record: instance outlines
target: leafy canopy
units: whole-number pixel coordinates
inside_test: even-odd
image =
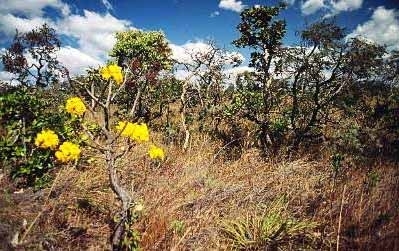
[[[163,32],[157,31],[153,31],[130,30],[116,33],[116,38],[117,40],[115,45],[110,53],[110,56],[116,58],[119,66],[127,63],[132,60],[135,60],[144,69],[152,68],[163,69],[170,69],[172,65],[171,56],[171,50],[168,45],[168,43]]]

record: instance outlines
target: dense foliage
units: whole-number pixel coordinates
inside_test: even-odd
[[[46,180],[49,180],[47,173],[55,166],[54,157],[49,149],[38,149],[34,144],[35,135],[43,129],[50,129],[58,131],[63,139],[69,139],[74,129],[74,121],[69,120],[69,117],[64,112],[53,112],[58,110],[58,107],[54,107],[50,99],[43,97],[43,93],[37,92],[32,93],[28,90],[17,87],[2,90],[0,101],[0,107],[1,127],[2,133],[0,143],[0,149],[2,162],[4,168],[9,169],[11,175],[15,178],[27,178],[24,180],[20,180],[21,184],[32,185],[39,188],[46,184]]]

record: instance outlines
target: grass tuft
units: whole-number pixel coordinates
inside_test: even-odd
[[[232,249],[244,250],[275,249],[279,249],[295,245],[297,249],[304,248],[308,249],[310,244],[314,242],[315,236],[313,233],[317,226],[317,223],[306,220],[298,220],[289,215],[287,208],[288,203],[284,197],[280,197],[272,202],[266,209],[264,209],[262,214],[256,213],[250,213],[245,217],[229,220],[222,220],[220,224],[221,232]]]

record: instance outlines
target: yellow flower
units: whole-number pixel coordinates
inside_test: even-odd
[[[65,107],[68,113],[79,116],[82,116],[83,114],[86,110],[86,108],[82,100],[78,97],[71,97],[73,98],[69,98],[66,102],[66,106]]]
[[[116,127],[116,128],[118,132],[121,132],[121,135],[127,137],[131,137],[131,136],[133,133],[134,127],[132,123],[123,121],[120,121]]]
[[[141,124],[134,123],[133,126],[134,129],[133,130],[131,137],[134,140],[140,142],[145,142],[149,141],[149,133],[147,125],[143,123]]]
[[[35,141],[35,145],[41,148],[47,148],[54,149],[58,146],[59,142],[58,136],[57,135],[54,131],[50,130],[42,130],[41,132],[37,134]]]
[[[134,140],[140,143],[149,141],[149,133],[147,125],[143,123],[141,124],[128,122],[124,121],[120,121],[116,127],[116,130],[121,133],[122,136],[129,137]]]
[[[109,65],[108,68],[111,75],[117,84],[121,84],[123,82],[123,78],[122,71],[121,67],[118,66],[113,64],[114,65]]]
[[[164,160],[165,158],[165,154],[162,148],[160,148],[154,145],[151,145],[149,149],[148,153],[151,159],[157,159]]]
[[[62,144],[57,152],[55,152],[55,156],[59,161],[64,163],[70,161],[76,160],[79,158],[81,151],[79,148],[79,146],[71,142],[69,142],[67,141]]]
[[[115,79],[114,80],[117,84],[121,84],[123,81],[123,76],[121,67],[118,66],[114,64],[106,66],[102,68],[101,67],[100,73],[102,77],[106,80],[108,80],[111,78]]]
[[[103,79],[107,80],[111,78],[112,77],[110,72],[107,66],[104,67],[103,66],[100,70],[100,73]]]

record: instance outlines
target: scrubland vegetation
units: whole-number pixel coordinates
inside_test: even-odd
[[[278,18],[284,6],[269,7],[262,6],[243,10],[238,26],[239,36],[232,44],[251,51],[250,66],[254,70],[244,72],[233,78],[227,74],[228,70],[241,64],[237,54],[224,50],[214,42],[209,42],[207,50],[187,52],[190,58],[181,63],[174,60],[163,32],[133,30],[116,33],[117,40],[107,65],[89,70],[81,76],[72,76],[57,60],[53,53],[61,46],[55,30],[45,25],[26,33],[17,33],[11,46],[2,56],[4,69],[17,77],[12,83],[2,82],[0,88],[0,151],[2,166],[0,179],[2,190],[0,198],[0,247],[5,250],[292,250],[399,250],[399,167],[399,53],[359,37],[347,38],[343,28],[326,19],[308,26],[298,33],[298,45],[286,46],[282,43],[286,30],[285,21]],[[184,72],[183,77],[176,78],[178,72]]]

